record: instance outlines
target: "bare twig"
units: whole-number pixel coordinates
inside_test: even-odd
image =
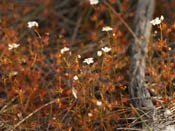
[[[113,7],[107,2],[104,0],[103,2],[108,8],[109,6],[109,8],[119,19],[124,25],[132,35],[135,39],[135,40],[139,40],[137,36],[127,23],[125,21],[119,14],[120,13],[117,13]]]
[[[79,28],[82,21],[82,17],[80,17],[77,21],[76,26],[73,33],[71,41],[73,46],[74,41],[76,38],[78,31]]]

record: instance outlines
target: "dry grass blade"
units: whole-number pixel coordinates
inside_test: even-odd
[[[48,106],[49,105],[53,104],[60,101],[60,99],[58,98],[56,99],[55,99],[43,105],[35,110],[25,117],[23,118],[25,119],[23,119],[14,125],[12,128],[8,129],[8,131],[14,131],[18,126],[24,122],[29,118],[35,114],[42,109]]]

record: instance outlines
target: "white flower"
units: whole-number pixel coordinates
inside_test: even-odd
[[[154,19],[149,22],[153,25],[153,26],[161,24],[161,23],[164,19],[165,18],[161,15],[160,19],[159,17],[157,17]]]
[[[76,100],[78,98],[77,95],[77,91],[73,86],[72,91],[72,93]]]
[[[65,48],[62,48],[60,52],[61,52],[62,55],[63,53],[68,51],[71,50],[67,47],[63,47]]]
[[[88,58],[86,58],[83,62],[88,64],[88,65],[92,63],[94,63],[94,61],[92,57]]]
[[[56,120],[56,117],[51,118],[54,120]]]
[[[88,113],[88,116],[91,117],[92,117],[92,113]]]
[[[156,35],[158,33],[156,29],[154,32]]]
[[[165,116],[168,116],[172,114],[172,112],[168,109],[166,109],[164,113]]]
[[[163,21],[164,20],[164,16],[162,15],[161,14],[160,20]]]
[[[81,55],[78,55],[79,60],[81,57]]]
[[[102,28],[102,31],[107,31],[105,32],[112,31],[112,28],[108,26],[106,26]]]
[[[34,21],[30,21],[26,24],[28,24],[27,27],[29,28],[38,27],[39,26],[38,22]]]
[[[157,17],[153,20],[149,22],[153,25],[159,25],[161,22],[161,20]]]
[[[21,44],[11,43],[13,44],[8,44],[8,49],[11,50],[19,47],[20,45]]]
[[[102,102],[97,100],[96,105],[98,106],[102,106]]]
[[[97,51],[97,56],[100,56],[98,57],[102,56],[102,51]]]
[[[95,5],[99,3],[99,0],[90,0],[90,4],[93,5]]]
[[[111,48],[107,47],[103,47],[102,49],[101,47],[102,51],[106,52],[106,53],[111,51]]]
[[[73,78],[74,80],[78,80],[78,76],[76,74]]]
[[[16,71],[11,71],[9,74],[9,76],[14,76],[18,75],[18,72]]]

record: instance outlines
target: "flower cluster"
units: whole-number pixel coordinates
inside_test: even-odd
[[[161,23],[164,19],[165,18],[161,15],[160,19],[159,17],[157,17],[154,19],[149,22],[153,25],[153,26],[161,24]]]
[[[97,51],[97,56],[99,56],[99,57],[102,56],[102,54],[103,52],[107,53],[111,51],[111,48],[108,47],[106,46],[101,48],[101,50]],[[101,50],[103,50],[101,51]],[[104,51],[102,52],[102,51]]]

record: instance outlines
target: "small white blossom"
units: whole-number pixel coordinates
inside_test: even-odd
[[[72,91],[72,93],[76,100],[78,98],[77,95],[77,91],[73,86]]]
[[[93,5],[95,5],[99,3],[99,0],[90,0],[90,4]]]
[[[74,80],[78,80],[78,76],[76,74],[73,78]]]
[[[88,116],[91,117],[92,117],[92,113],[88,113]]]
[[[98,106],[102,106],[102,102],[97,100],[96,105]]]
[[[21,44],[11,43],[13,44],[8,44],[8,49],[11,50],[19,47],[20,45]]]
[[[11,71],[9,74],[9,76],[14,76],[18,75],[18,72],[16,71]]]
[[[34,21],[30,21],[26,24],[28,24],[27,27],[29,28],[38,27],[39,26],[38,22]]]
[[[158,33],[156,29],[154,32],[156,35]]]
[[[157,17],[153,20],[149,22],[153,25],[159,25],[161,22],[161,20]]]
[[[149,22],[153,25],[153,26],[161,24],[161,23],[164,19],[164,17],[163,16],[159,17],[161,18],[157,17],[154,19]]]
[[[54,120],[56,120],[56,117],[51,118]]]
[[[102,51],[97,51],[97,56],[100,56],[98,57],[102,56]]]
[[[71,50],[67,47],[63,47],[65,48],[62,48],[60,52],[61,52],[62,55],[63,53],[68,51]]]
[[[163,21],[164,20],[164,16],[162,15],[161,14],[160,20]]]
[[[164,113],[165,116],[168,116],[172,114],[172,112],[168,109],[166,109]]]
[[[92,57],[88,58],[86,58],[83,62],[88,64],[88,65],[92,63],[94,63],[94,61]]]
[[[114,30],[110,27],[108,26],[106,26],[102,28],[102,31],[106,31],[106,32]]]
[[[81,57],[81,55],[78,55],[79,60]]]
[[[101,47],[102,51],[106,52],[106,53],[111,51],[111,48],[107,47],[103,47],[102,49]]]

